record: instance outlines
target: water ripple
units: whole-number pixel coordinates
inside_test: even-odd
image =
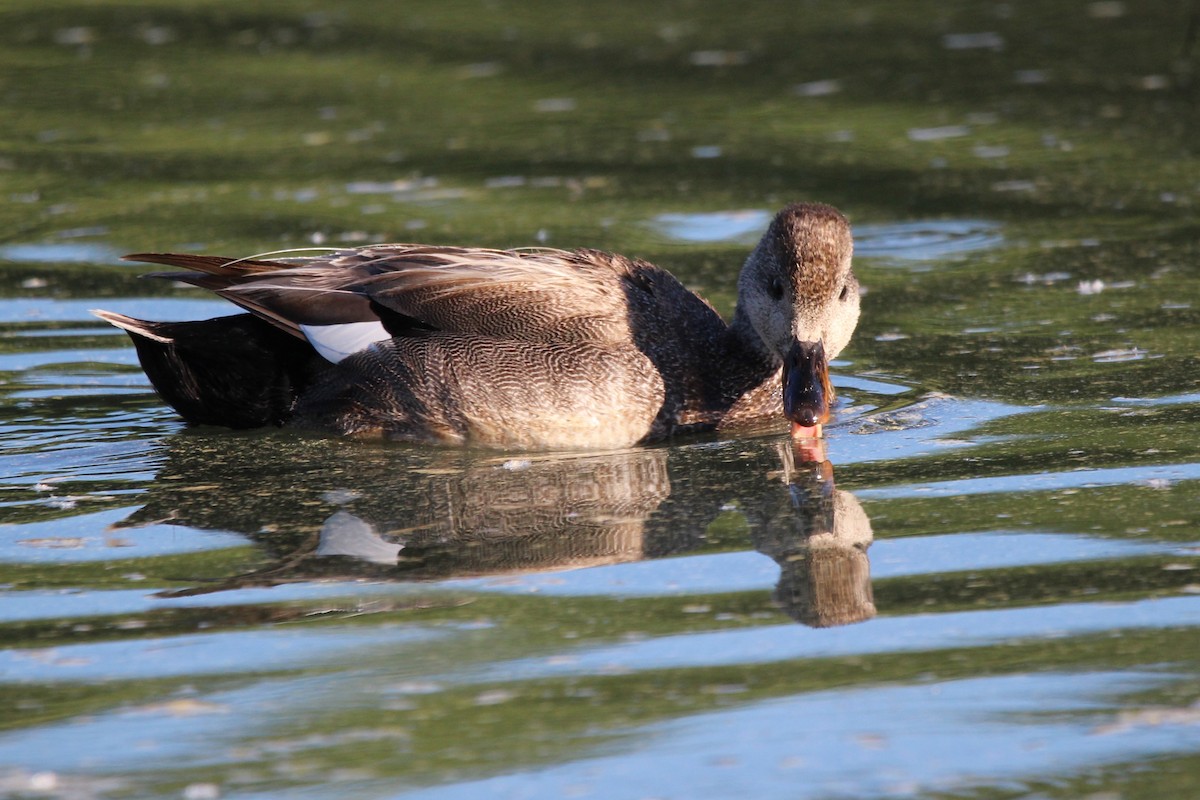
[[[973,219],[903,221],[888,223],[866,223],[854,225],[855,253],[860,256],[911,261],[934,261],[1001,246],[1004,241],[999,223]],[[772,218],[772,213],[764,210],[751,209],[712,212],[670,213],[656,216],[649,223],[651,229],[670,240],[692,243],[736,242],[754,245]]]

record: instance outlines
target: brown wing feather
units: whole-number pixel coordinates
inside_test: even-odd
[[[183,268],[212,275],[234,277],[277,270],[289,266],[288,262],[266,260],[246,259],[239,259],[217,256],[168,253],[139,253],[122,256],[122,260],[145,263],[152,263]]]
[[[378,304],[407,317],[418,319],[441,330],[531,341],[628,341],[628,322],[624,280],[628,279],[630,263],[621,257],[589,251],[570,252],[551,250],[510,251],[476,250],[458,248],[435,251],[388,253],[381,247],[380,262],[388,267],[367,279],[358,287]]]
[[[291,257],[285,261],[162,253],[133,254],[125,259],[183,267],[195,272],[155,274],[208,289],[299,338],[301,324],[331,324],[375,320],[390,313],[439,330],[532,341],[627,342],[629,336],[627,295],[635,268],[623,257],[585,250],[570,252],[546,249],[502,251],[489,249],[414,245],[384,245],[334,252],[328,255]]]
[[[258,280],[241,282],[217,291],[220,296],[296,335],[303,336],[299,325],[329,325],[380,320],[380,316],[372,307],[370,296],[351,288],[344,288],[329,280],[314,280],[310,270],[305,268],[270,275]],[[316,279],[327,277],[317,274]]]
[[[150,273],[148,277],[174,280],[210,290],[294,336],[305,339],[299,324],[330,324],[374,320],[378,317],[370,309],[370,299],[361,294],[341,289],[342,284],[356,280],[359,276],[343,271],[301,266],[318,261],[307,257],[294,262],[169,253],[145,253],[123,256],[124,260],[184,267],[195,272],[170,272]]]

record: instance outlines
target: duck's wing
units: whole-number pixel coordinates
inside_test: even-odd
[[[326,357],[336,361],[375,341],[432,330],[529,341],[564,341],[617,342],[629,340],[628,292],[638,290],[640,265],[618,256],[591,251],[501,250],[404,245],[386,245],[285,260],[243,260],[171,254],[139,254],[125,258],[182,267],[196,272],[156,274],[209,289],[293,335],[308,339]]]
[[[211,290],[297,338],[307,338],[302,329],[305,324],[328,325],[379,321],[371,311],[369,298],[352,290],[354,283],[365,276],[354,271],[315,267],[312,257],[268,260],[258,258],[238,259],[215,256],[168,253],[141,253],[123,256],[124,260],[181,267],[192,271],[151,273],[148,277],[173,280]],[[257,291],[241,292],[242,287],[259,287]]]
[[[622,257],[588,250],[572,251],[541,249],[507,251],[459,248],[421,248],[398,251],[382,248],[354,252],[355,269],[374,268],[379,271],[355,287],[377,305],[406,319],[415,319],[434,329],[501,338],[534,341],[588,341],[597,343],[628,337],[627,293],[634,278],[633,263]]]

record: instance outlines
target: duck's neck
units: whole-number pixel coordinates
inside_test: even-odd
[[[738,365],[738,369],[726,377],[729,394],[743,395],[754,390],[766,381],[773,379],[781,367],[781,363],[776,356],[771,353],[753,326],[748,317],[739,306],[736,310],[729,328],[729,334],[726,346],[730,357],[727,363]]]
[[[729,326],[731,343],[740,348],[745,353],[753,357],[754,361],[761,364],[778,366],[781,362],[773,355],[751,323],[749,317],[739,305],[735,310],[734,316]]]

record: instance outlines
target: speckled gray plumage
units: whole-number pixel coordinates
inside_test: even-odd
[[[746,263],[739,281],[739,306],[731,325],[667,272],[645,262],[591,250],[495,250],[417,245],[382,245],[299,258],[239,260],[147,253],[129,258],[185,267],[194,272],[166,274],[211,289],[291,336],[304,340],[302,327],[379,321],[389,336],[314,374],[311,384],[299,387],[289,425],[353,435],[381,435],[398,439],[519,448],[621,447],[689,431],[707,430],[780,413],[780,364],[788,342],[801,335],[827,339],[830,358],[845,345],[858,314],[858,289],[850,270],[849,226],[835,209],[817,204],[797,204],[780,211]],[[138,325],[117,321],[137,338]],[[156,385],[172,376],[150,374]]]
[[[413,331],[354,354],[298,400],[294,425],[354,434],[381,433],[388,437],[512,447],[584,447],[623,446],[688,430],[714,428],[750,384],[777,371],[767,360],[751,367],[734,352],[729,329],[712,308],[666,272],[646,263],[595,251],[515,253],[496,258],[511,277],[506,280],[473,275],[459,283],[462,266],[449,267],[450,276],[397,274],[396,282],[379,280],[374,298],[437,328]],[[404,258],[392,251],[391,262],[400,265]],[[439,292],[439,278],[454,288]]]

